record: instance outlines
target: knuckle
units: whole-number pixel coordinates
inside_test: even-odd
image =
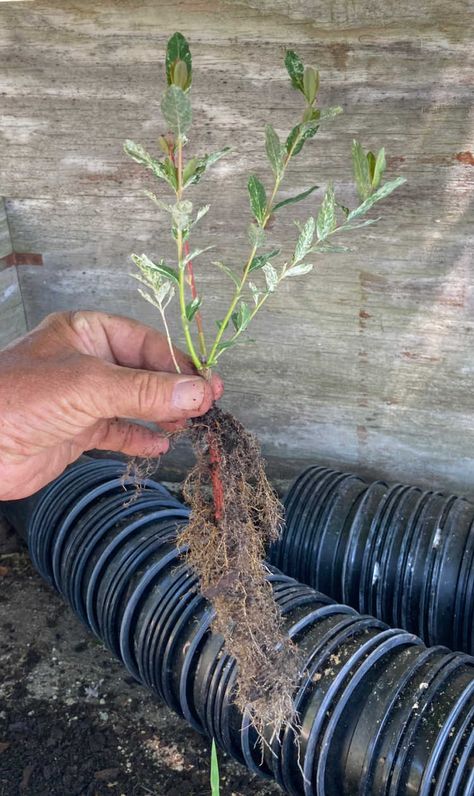
[[[74,333],[78,335],[82,339],[85,335],[86,337],[92,333],[93,322],[96,315],[94,312],[81,310],[73,311],[66,314],[68,324]]]
[[[62,321],[67,317],[69,313],[65,312],[56,311],[48,314],[44,319],[43,323],[48,325],[57,323]]]
[[[46,329],[51,329],[55,330],[59,329],[65,325],[68,321],[68,316],[70,313],[59,311],[50,313],[43,319],[39,326]]]
[[[156,374],[140,372],[133,376],[131,388],[134,390],[134,397],[140,414],[145,414],[152,410],[155,410],[164,403],[165,398],[162,380],[158,378]]]

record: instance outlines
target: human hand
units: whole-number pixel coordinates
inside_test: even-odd
[[[197,375],[186,354],[174,349],[182,375],[176,374],[165,337],[153,329],[130,319],[96,312],[80,311],[49,315],[38,327],[0,352],[0,499],[5,500],[22,498],[32,494],[58,475],[84,452],[93,448],[121,452],[132,456],[155,457],[167,451],[170,444],[165,436],[123,418],[131,418],[156,422],[165,432],[184,426],[187,419],[204,414],[223,393],[222,381],[214,374],[209,382]]]

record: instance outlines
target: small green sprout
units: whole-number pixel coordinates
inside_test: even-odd
[[[211,796],[220,796],[220,780],[218,759],[216,745],[213,738],[211,749],[211,763],[210,776],[211,792]]]

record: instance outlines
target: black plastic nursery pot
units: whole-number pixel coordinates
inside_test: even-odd
[[[359,613],[268,565],[266,575],[283,618],[284,629],[300,650],[300,680],[295,684],[294,701],[298,721],[278,732],[269,725],[260,739],[247,712],[240,713],[233,701],[236,677],[236,662],[226,653],[222,637],[212,631],[213,609],[199,591],[196,577],[186,566],[183,549],[175,547],[176,532],[189,513],[159,485],[125,483],[117,462],[74,466],[32,502],[8,505],[8,517],[25,535],[35,563],[49,583],[60,592],[86,624],[120,658],[134,677],[249,769],[278,783],[286,793],[302,796],[415,796],[471,796],[474,792],[474,658],[439,647],[428,649],[413,633],[388,627],[379,619]],[[304,535],[295,546],[295,557],[312,555],[312,562],[330,560],[334,569],[341,565],[341,547],[335,533],[337,515],[366,528],[364,548],[373,561],[376,542],[371,541],[372,526],[357,519],[358,508],[381,492],[352,477],[314,469],[304,480]],[[398,488],[385,498],[383,516],[399,517],[404,493],[412,511],[414,537],[432,511],[450,513],[450,506],[429,495],[414,517],[412,504],[420,500]],[[316,513],[325,529],[315,553],[311,555],[311,519]],[[293,547],[286,538],[283,546],[286,563],[291,562]],[[463,571],[462,594],[470,593],[470,576]],[[309,488],[314,475],[318,496],[328,501],[323,507]],[[408,551],[426,549],[418,542],[408,544]],[[298,502],[293,492],[286,504],[297,508]],[[289,529],[299,532],[292,513]]]
[[[473,619],[474,563],[474,505],[466,499],[401,484],[389,485],[382,481],[368,483],[356,476],[320,467],[309,467],[292,485],[285,499],[286,524],[280,540],[271,547],[269,559],[288,574],[354,607],[421,636],[427,644],[444,644],[456,650],[474,653]]]

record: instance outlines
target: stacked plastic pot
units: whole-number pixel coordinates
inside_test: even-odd
[[[383,481],[368,483],[356,476],[320,467],[310,467],[295,481],[285,499],[286,525],[281,539],[271,552],[271,560],[287,573],[364,612],[377,616],[393,626],[402,627],[422,637],[427,644],[445,644],[452,649],[474,653],[474,505],[466,499],[401,484],[389,486]]]
[[[5,505],[4,512],[26,536],[33,561],[45,579],[62,594],[89,628],[120,658],[131,673],[175,710],[253,771],[276,780],[286,793],[310,796],[378,795],[403,796],[471,796],[474,792],[474,658],[439,647],[427,649],[419,638],[406,631],[388,628],[380,619],[358,614],[354,608],[335,603],[329,598],[268,565],[268,579],[284,619],[285,630],[301,650],[301,680],[295,687],[294,702],[299,715],[299,726],[274,737],[273,728],[268,726],[263,744],[259,742],[249,717],[238,712],[232,700],[236,671],[235,662],[226,654],[222,637],[212,632],[213,609],[199,593],[195,576],[184,566],[183,551],[175,546],[176,530],[187,519],[187,511],[159,485],[149,480],[138,485],[125,475],[123,465],[113,461],[92,461],[76,465],[32,500]]]

